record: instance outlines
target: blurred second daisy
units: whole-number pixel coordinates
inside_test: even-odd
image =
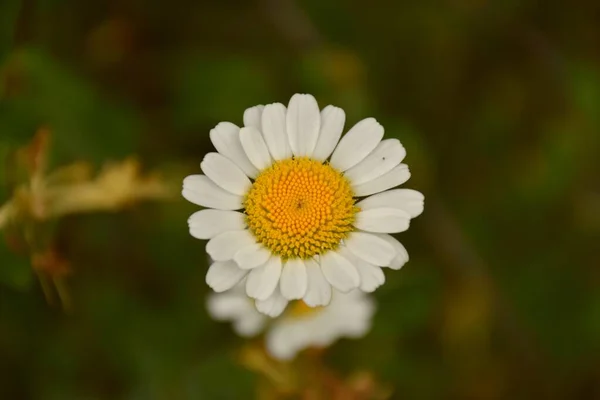
[[[209,240],[205,249],[213,260],[206,277],[208,285],[216,292],[228,291],[246,277],[245,292],[256,301],[257,310],[274,317],[282,312],[290,300],[302,299],[309,307],[327,306],[331,300],[333,288],[345,293],[357,288],[366,292],[372,292],[386,280],[380,267],[400,268],[409,258],[405,248],[389,234],[407,230],[411,219],[423,212],[423,195],[415,190],[393,188],[407,181],[410,175],[407,165],[401,164],[407,152],[397,139],[382,140],[385,130],[374,118],[361,120],[343,136],[345,113],[338,107],[328,106],[321,110],[312,95],[295,94],[286,107],[279,103],[249,108],[244,113],[244,128],[225,122],[218,124],[209,134],[217,152],[207,154],[201,164],[204,175],[190,175],[183,180],[183,196],[191,202],[207,208],[192,215],[189,220],[190,233],[196,238]]]
[[[207,307],[210,315],[217,320],[230,321],[237,334],[244,337],[253,337],[265,330],[265,348],[272,357],[282,360],[288,360],[294,358],[302,350],[315,347],[320,348],[328,347],[341,338],[359,338],[365,335],[370,329],[375,308],[374,300],[368,295],[359,290],[354,290],[348,293],[341,293],[334,289],[330,304],[326,307],[310,308],[302,301],[293,301],[283,314],[271,322],[267,317],[254,309],[249,298],[245,295],[243,285],[238,285],[234,288],[224,293],[214,293],[209,295]]]

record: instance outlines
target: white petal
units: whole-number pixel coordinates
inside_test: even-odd
[[[276,160],[282,160],[292,157],[292,152],[290,147],[286,130],[286,107],[280,103],[266,105],[262,115],[262,130],[263,136],[272,157]]]
[[[380,286],[385,282],[385,275],[379,266],[375,266],[363,260],[355,255],[345,247],[342,247],[339,252],[356,267],[360,277],[360,290],[370,293]]]
[[[362,232],[353,232],[346,242],[346,247],[354,254],[358,257],[374,265],[381,266],[388,266],[390,263],[396,255],[396,251],[392,245],[383,239],[373,234]]]
[[[203,172],[207,176],[220,187],[231,193],[241,196],[245,195],[251,185],[250,181],[243,171],[233,162],[224,156],[218,153],[207,153],[200,165]]]
[[[312,158],[319,161],[324,161],[330,156],[338,143],[344,127],[345,119],[345,112],[340,108],[330,105],[321,110],[321,124],[319,136]]]
[[[276,288],[271,296],[265,300],[256,300],[255,304],[258,311],[273,318],[277,317],[283,312],[289,302],[281,295],[280,291]]]
[[[216,292],[222,292],[230,289],[238,283],[247,273],[247,271],[241,269],[232,261],[226,261],[224,262],[215,262],[210,266],[206,276],[206,283]]]
[[[289,300],[300,299],[305,295],[307,288],[307,272],[303,260],[299,259],[291,259],[283,267],[280,283],[280,289],[283,296]]]
[[[188,220],[188,224],[190,229],[190,234],[194,237],[200,239],[209,239],[221,233],[229,231],[242,230],[246,228],[245,215],[239,212],[210,209],[206,209],[193,213]]]
[[[220,261],[233,260],[235,254],[243,248],[255,244],[255,238],[249,231],[245,230],[239,231],[231,231],[222,233],[209,240],[206,246],[206,251],[214,261]]]
[[[235,210],[243,208],[243,198],[226,191],[218,186],[207,177],[203,175],[190,175],[185,178],[183,182],[182,196],[192,203],[205,207],[214,208],[224,210]]]
[[[357,212],[354,226],[361,230],[378,233],[396,233],[405,231],[409,228],[410,220],[410,215],[401,209],[393,208],[376,208]]]
[[[365,263],[363,264],[358,264],[357,269],[361,278],[361,282],[360,289],[365,292],[369,293],[375,291],[377,288],[385,283],[385,276],[381,268],[381,267],[372,265],[372,264]]]
[[[384,128],[373,118],[367,118],[359,122],[353,127],[343,136],[331,157],[331,165],[338,170],[343,172],[354,166],[364,159],[370,153],[375,149],[381,140],[384,134]]]
[[[390,235],[386,234],[377,234],[377,236],[385,240],[393,246],[395,247],[396,255],[392,261],[389,266],[391,269],[398,270],[407,262],[409,261],[409,256],[407,251],[405,248],[397,239]]]
[[[210,131],[210,137],[211,141],[219,153],[225,156],[238,165],[243,172],[248,176],[252,178],[257,177],[258,171],[252,164],[246,155],[242,147],[239,135],[240,128],[233,124],[228,122],[222,122]]]
[[[332,290],[331,285],[325,278],[318,263],[312,259],[305,260],[307,275],[307,290],[303,300],[309,307],[326,306],[330,303]]]
[[[373,180],[385,174],[390,171],[402,161],[406,154],[406,151],[398,139],[388,139],[380,142],[378,146],[362,161],[344,173],[344,176],[354,185],[359,185]]]
[[[242,337],[252,337],[258,334],[262,330],[266,323],[266,318],[262,315],[256,312],[251,313],[253,314],[248,314],[241,317],[237,319],[233,322],[233,328],[238,335]]]
[[[307,334],[303,331],[305,330],[299,331],[296,325],[285,320],[276,322],[271,329],[269,329],[265,336],[265,346],[267,351],[273,358],[284,361],[292,359],[305,344],[306,338],[302,337],[300,338],[301,344],[298,343],[299,339],[298,335],[304,336]]]
[[[320,112],[317,102],[313,96],[308,94],[294,94],[290,100],[286,118],[286,122],[287,132],[291,149],[295,156],[311,156],[315,148],[319,136],[320,124]]]
[[[237,294],[233,294],[231,290],[224,293],[213,293],[208,296],[206,306],[211,317],[217,320],[227,320],[239,317],[248,311],[248,299]]]
[[[265,142],[261,133],[256,128],[250,127],[245,127],[240,130],[240,139],[244,150],[247,156],[252,163],[258,170],[262,170],[270,166],[272,162],[272,160]]]
[[[250,272],[246,284],[246,292],[248,296],[260,300],[265,300],[271,296],[277,287],[279,282],[282,270],[282,266],[281,259],[277,256],[273,256],[265,264],[254,269]]]
[[[238,251],[234,256],[234,260],[240,268],[245,269],[250,269],[255,268],[267,262],[271,256],[271,252],[260,243],[256,243],[254,244],[243,248]]]
[[[260,132],[262,129],[262,123],[261,125],[262,114],[265,107],[262,105],[259,105],[246,109],[243,116],[244,126],[257,128]]]
[[[404,183],[410,178],[410,172],[408,166],[405,164],[401,164],[392,169],[392,170],[377,178],[359,185],[352,185],[355,195],[359,197],[366,196],[384,191]]]
[[[330,284],[341,292],[347,292],[359,286],[360,284],[360,277],[355,267],[346,259],[334,251],[329,251],[320,257],[320,263],[322,271],[325,277]]]
[[[394,208],[403,210],[413,218],[419,215],[423,212],[424,204],[424,197],[422,193],[412,189],[396,189],[383,192],[369,197],[356,204],[362,210],[366,210],[378,208]]]

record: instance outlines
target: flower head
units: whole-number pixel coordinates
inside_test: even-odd
[[[253,337],[265,330],[265,346],[270,355],[278,359],[285,360],[295,357],[298,352],[311,347],[328,347],[341,338],[360,338],[369,331],[375,309],[374,301],[370,296],[359,290],[354,290],[348,293],[343,293],[333,290],[330,304],[326,307],[309,307],[302,301],[292,302],[285,312],[271,323],[266,316],[256,311],[246,294],[242,283],[227,292],[210,294],[208,298],[207,307],[210,315],[217,320],[231,321],[237,334],[244,337]]]
[[[341,109],[330,105],[321,110],[312,95],[295,94],[286,107],[278,103],[246,109],[243,128],[228,122],[219,123],[209,134],[217,152],[207,154],[201,164],[204,175],[192,175],[184,178],[182,194],[187,200],[207,208],[192,215],[189,220],[190,234],[198,239],[208,239],[207,252],[214,261],[207,274],[207,283],[216,293],[229,290],[247,276],[245,287],[247,295],[255,299],[257,310],[272,316],[280,315],[289,300],[301,299],[310,307],[327,306],[331,300],[332,287],[341,292],[348,292],[356,288],[370,293],[386,280],[380,267],[400,268],[409,258],[402,244],[388,234],[406,231],[411,219],[423,212],[423,194],[409,189],[391,189],[407,181],[410,176],[408,166],[401,164],[406,152],[398,139],[383,139],[384,129],[374,118],[361,120],[342,137],[346,113]]]

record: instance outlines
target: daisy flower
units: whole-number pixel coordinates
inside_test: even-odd
[[[199,239],[209,239],[205,249],[213,260],[206,277],[207,284],[217,293],[229,290],[247,276],[245,287],[248,296],[256,300],[256,309],[270,316],[281,314],[289,300],[302,299],[309,307],[326,306],[331,301],[332,287],[343,293],[357,288],[370,293],[386,280],[380,267],[400,268],[409,258],[405,248],[389,234],[407,230],[411,219],[423,212],[423,194],[409,189],[391,189],[409,180],[410,174],[407,165],[401,163],[407,152],[397,139],[383,139],[384,129],[374,118],[367,118],[357,123],[342,137],[346,113],[341,109],[331,105],[320,110],[314,96],[296,93],[286,107],[279,103],[249,108],[244,112],[242,128],[228,122],[219,123],[210,133],[210,138],[217,151],[206,155],[200,165],[204,174],[187,176],[183,182],[183,196],[191,202],[207,208],[193,214],[189,220],[190,234]]]
[[[365,335],[370,329],[375,307],[373,299],[360,290],[354,290],[348,293],[343,293],[333,289],[330,304],[326,307],[310,308],[302,301],[293,301],[283,314],[274,320],[270,320],[264,315],[255,310],[251,301],[247,296],[243,284],[239,284],[231,290],[221,293],[214,293],[208,296],[207,308],[210,315],[217,320],[232,322],[234,330],[242,337],[253,337],[266,329],[265,338],[265,346],[270,355],[281,360],[288,360],[294,358],[299,351],[312,347],[328,347],[341,338],[359,338]]]

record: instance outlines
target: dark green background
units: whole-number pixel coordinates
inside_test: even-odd
[[[384,124],[387,136],[401,139],[413,177],[406,185],[425,193],[425,211],[400,238],[412,257],[401,272],[386,271],[387,283],[376,292],[379,308],[372,331],[364,340],[339,342],[327,355],[327,363],[344,373],[360,369],[372,370],[380,381],[395,386],[394,399],[600,399],[600,157],[600,3],[596,1],[475,0],[401,1],[282,1],[0,0],[0,204],[9,198],[14,171],[6,156],[27,143],[42,123],[53,130],[52,166],[85,159],[97,165],[135,153],[147,169],[161,170],[176,187],[185,175],[198,172],[202,155],[212,149],[207,132],[222,119],[240,124],[245,107],[288,99],[295,92],[313,93],[321,105],[334,104],[346,109],[348,126],[370,115]],[[204,310],[206,262],[203,243],[188,236],[186,219],[197,208],[180,199],[171,202],[142,204],[117,212],[64,217],[55,225],[51,240],[75,270],[68,282],[75,309],[70,315],[46,303],[26,256],[11,253],[0,243],[0,399],[252,399],[256,376],[236,365],[230,356],[241,342],[226,325],[211,321]]]

